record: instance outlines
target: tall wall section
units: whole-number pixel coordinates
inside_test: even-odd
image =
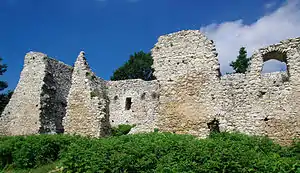
[[[215,116],[214,108],[215,102],[214,100],[215,86],[218,82],[220,73],[216,50],[211,40],[209,40],[199,31],[187,30],[189,31],[182,31],[163,36],[158,39],[158,42],[152,50],[152,54],[154,61],[153,66],[155,70],[154,74],[156,77],[160,85],[160,92],[158,120],[157,126],[163,131],[168,131],[176,133],[186,133],[204,137],[209,134],[208,123],[214,120]]]
[[[158,116],[159,92],[159,85],[157,81],[145,81],[138,79],[132,80],[108,81],[107,83],[109,103],[110,119],[110,123],[112,126],[116,126],[120,124],[126,124],[137,125],[132,129],[131,133],[154,131],[153,130],[156,126],[156,121]]]
[[[62,117],[65,113],[66,101],[67,94],[70,87],[72,68],[60,62],[49,58],[44,54],[35,52],[31,52],[25,55],[24,67],[21,73],[19,82],[10,101],[6,107],[0,118],[0,135],[24,135],[42,133],[59,133],[64,131],[61,125]]]
[[[107,135],[110,133],[109,114],[109,101],[107,95],[106,82],[98,77],[91,71],[89,66],[85,58],[84,52],[81,52],[77,59],[75,63],[72,79],[72,85],[68,96],[67,113],[64,119],[63,125],[65,126],[65,133],[82,135],[94,137],[102,137]]]

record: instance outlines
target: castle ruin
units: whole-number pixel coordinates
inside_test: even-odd
[[[43,133],[62,133],[101,137],[108,135],[112,127],[122,124],[136,124],[130,133],[150,132],[154,129],[181,134],[190,134],[201,137],[206,137],[214,127],[221,131],[236,131],[252,135],[265,135],[283,144],[290,143],[293,138],[300,137],[300,38],[289,39],[256,51],[252,55],[250,67],[245,74],[232,74],[221,76],[217,53],[213,42],[197,30],[187,30],[166,35],[160,37],[152,50],[154,74],[156,80],[150,81],[136,80],[106,81],[96,76],[90,69],[83,51],[78,57],[73,68],[56,60],[49,58],[45,54],[33,52],[28,53],[25,57],[24,65],[19,82],[11,99],[0,118],[0,135],[25,135]],[[287,71],[262,74],[263,63],[270,59],[274,59],[287,63]]]

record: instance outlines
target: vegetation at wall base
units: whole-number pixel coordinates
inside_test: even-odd
[[[112,136],[119,136],[126,135],[130,132],[133,127],[135,127],[135,125],[121,124],[116,127],[113,127],[112,130]]]
[[[299,141],[288,147],[275,144],[269,139],[264,137],[256,137],[233,133],[216,133],[212,134],[206,139],[198,139],[190,135],[180,135],[169,133],[154,132],[145,134],[127,135],[97,139],[84,137],[63,135],[38,135],[23,137],[18,136],[14,137],[0,137],[0,170],[26,170],[34,168],[38,169],[46,165],[47,169],[54,163],[63,169],[63,172],[71,173],[76,172],[191,172],[226,172],[230,173],[235,172],[275,172],[273,173],[285,172],[296,173],[300,171],[300,145]]]

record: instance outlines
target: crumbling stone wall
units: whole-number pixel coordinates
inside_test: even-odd
[[[152,131],[156,126],[157,115],[158,115],[159,86],[157,81],[145,81],[138,79],[133,80],[111,81],[107,83],[108,88],[108,92],[110,116],[110,123],[112,126],[116,126],[120,124],[126,124],[137,125],[132,129],[131,133],[143,132],[147,132]]]
[[[109,105],[106,90],[106,81],[99,78],[91,71],[89,66],[86,61],[84,52],[81,52],[77,59],[75,63],[72,79],[72,85],[68,96],[67,113],[65,117],[63,123],[65,128],[65,132],[71,134],[76,134],[95,137],[100,137],[108,135],[110,133],[109,114]]]
[[[237,74],[227,75],[220,77],[218,61],[213,43],[204,36],[198,31],[183,31],[160,37],[152,52],[154,59],[155,75],[160,84],[160,93],[159,114],[158,127],[164,131],[170,131],[176,133],[188,133],[203,137],[207,136],[212,129],[209,129],[212,122],[218,122],[218,129],[221,131],[237,131],[253,135],[265,135],[278,141],[283,144],[290,143],[292,138],[300,137],[300,130],[299,97],[299,62],[300,57],[299,52],[300,38],[290,39],[281,42],[256,51],[252,57],[250,68],[246,74]],[[287,72],[282,72],[262,74],[263,63],[270,59],[275,59],[287,63]]]
[[[58,61],[49,58],[44,54],[35,52],[31,52],[25,55],[24,65],[19,82],[14,92],[10,101],[1,116],[0,121],[0,135],[24,135],[40,133],[51,133],[62,132],[63,130],[61,125],[62,117],[65,113],[66,100],[67,94],[71,84],[71,78],[72,68]]]
[[[62,123],[63,118],[66,114],[67,98],[71,85],[71,81],[73,68],[53,59],[47,58],[46,61],[47,64],[46,69],[46,73],[44,79],[44,85],[42,86],[41,101],[41,109],[40,121],[41,125],[38,133],[63,133],[64,129]]]
[[[265,135],[278,141],[283,144],[290,143],[292,138],[300,137],[300,129],[299,100],[300,102],[299,87],[299,61],[300,57],[299,52],[300,38],[289,39],[262,49],[256,51],[252,57],[249,71],[245,75],[239,74],[222,76],[220,88],[217,88],[218,92],[216,107],[219,106],[221,111],[219,113],[220,124],[222,131],[238,131],[249,134],[256,135]],[[270,59],[275,59],[287,63],[287,71],[262,74],[263,63]]]
[[[152,50],[152,53],[154,61],[153,66],[155,70],[154,74],[159,82],[160,84],[160,96],[158,124],[159,129],[163,131],[168,131],[176,133],[187,133],[203,137],[209,134],[209,129],[207,124],[215,118],[213,95],[215,91],[214,84],[218,82],[220,74],[216,50],[211,40],[209,40],[199,31],[183,31],[159,37],[158,42]]]
[[[237,131],[253,135],[266,135],[283,144],[290,143],[292,138],[300,137],[300,68],[300,38],[289,39],[256,51],[251,58],[251,64],[246,74],[233,74],[221,76],[216,50],[212,41],[208,39],[199,31],[187,30],[166,35],[160,37],[152,50],[154,73],[157,79],[153,81],[134,80],[112,81],[105,81],[97,77],[90,69],[82,51],[78,57],[74,69],[52,59],[41,53],[30,53],[26,55],[24,68],[18,85],[15,92],[0,118],[0,134],[11,135],[42,133],[59,133],[63,132],[98,137],[107,136],[110,132],[111,126],[116,126],[120,124],[135,124],[136,126],[130,133],[147,132],[157,128],[161,131],[192,134],[201,137],[206,137],[211,130],[224,131]],[[287,71],[262,74],[263,63],[270,59],[275,59],[287,63]]]

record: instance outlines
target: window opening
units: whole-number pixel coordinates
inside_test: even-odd
[[[131,108],[132,103],[132,99],[129,97],[127,98],[126,99],[125,110],[130,110]]]
[[[284,53],[276,51],[271,51],[273,52],[265,53],[267,54],[263,55],[263,59],[264,65],[263,63],[262,73],[280,72],[285,72],[289,73],[288,72],[287,58],[286,53]]]
[[[146,93],[143,93],[141,96],[141,100],[144,100],[146,95]]]

